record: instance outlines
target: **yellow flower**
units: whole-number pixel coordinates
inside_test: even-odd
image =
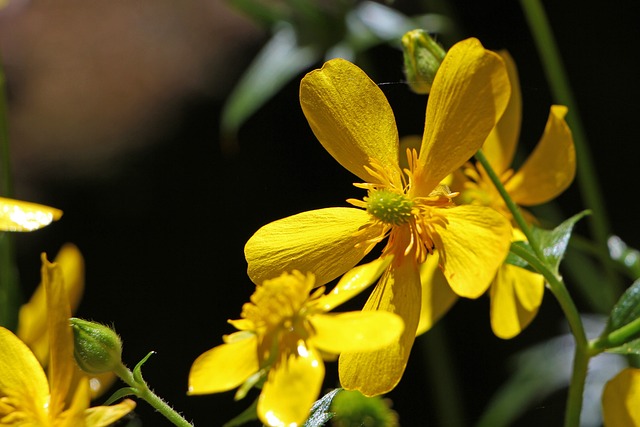
[[[640,369],[628,368],[622,371],[606,384],[603,391],[602,400],[603,415],[605,427],[623,427],[640,426]]]
[[[42,366],[46,367],[49,357],[49,346],[47,327],[47,301],[43,282],[41,282],[32,295],[29,301],[20,308],[16,334],[20,340],[28,346],[40,362]],[[54,262],[61,270],[64,285],[68,300],[71,314],[75,313],[83,294],[85,282],[84,269],[84,259],[80,251],[75,245],[68,243],[59,250]],[[92,395],[92,399],[101,395],[115,382],[116,376],[112,373],[91,376],[89,382]]]
[[[242,385],[245,390],[266,377],[258,402],[257,411],[261,421],[270,426],[299,426],[306,420],[313,402],[318,398],[324,376],[323,355],[327,358],[344,351],[371,351],[398,339],[403,330],[403,322],[398,316],[384,312],[350,312],[335,314],[325,314],[361,290],[361,286],[353,280],[353,275],[341,281],[331,293],[324,295],[324,286],[310,292],[315,286],[315,276],[294,271],[259,284],[249,303],[244,304],[241,319],[228,321],[240,331],[224,337],[225,343],[206,352],[195,360],[189,376],[189,395],[227,391]]]
[[[310,72],[301,82],[300,98],[303,111],[315,135],[327,151],[343,166],[366,183],[355,185],[369,192],[363,200],[348,200],[358,208],[329,208],[306,212],[276,221],[261,228],[246,244],[245,251],[250,278],[257,283],[277,269],[316,271],[318,284],[323,284],[339,276],[354,266],[379,242],[388,237],[382,258],[394,257],[365,305],[365,310],[385,310],[399,314],[405,322],[405,330],[400,340],[377,352],[341,354],[340,375],[343,388],[359,390],[369,396],[385,393],[395,387],[402,375],[414,341],[420,313],[421,287],[419,268],[436,248],[440,255],[440,266],[450,286],[459,295],[474,298],[484,293],[509,249],[511,228],[507,220],[490,208],[473,206],[455,206],[452,199],[455,195],[439,182],[464,163],[479,149],[505,108],[509,98],[509,83],[504,64],[497,54],[484,49],[477,39],[468,39],[453,46],[438,70],[430,93],[420,155],[413,151],[408,152],[409,169],[402,171],[399,165],[398,133],[391,108],[380,89],[355,65],[340,59],[328,61],[321,70]]]
[[[7,329],[0,327],[0,426],[68,427],[91,427],[106,426],[114,422],[132,410],[136,404],[132,401],[126,400],[117,405],[89,408],[90,392],[87,378],[81,374],[75,363],[73,353],[73,336],[69,321],[70,311],[60,269],[56,264],[49,263],[43,254],[42,279],[46,293],[47,309],[47,325],[50,347],[48,369],[48,378],[36,357],[20,339]]]
[[[38,204],[0,197],[0,231],[33,231],[46,226],[52,222],[58,220],[62,215],[62,211],[54,208]]]
[[[510,101],[504,114],[483,145],[485,156],[515,203],[524,206],[531,206],[544,203],[556,197],[568,187],[575,176],[576,162],[572,134],[564,119],[567,112],[567,107],[556,105],[551,107],[544,133],[537,146],[517,172],[510,168],[515,153],[520,130],[522,105],[517,72],[514,62],[504,51],[501,55],[507,66],[512,88]],[[544,280],[542,276],[512,265],[504,264],[499,270],[490,287],[490,314],[492,330],[499,338],[508,339],[518,335],[533,319],[537,313],[544,294]],[[469,163],[463,169],[463,178],[451,185],[460,192],[459,202],[493,207],[516,225],[502,198],[481,165]],[[522,232],[514,228],[513,240],[526,240]],[[529,221],[534,221],[533,216],[524,212]]]

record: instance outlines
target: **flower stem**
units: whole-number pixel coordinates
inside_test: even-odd
[[[599,353],[605,349],[619,346],[624,344],[637,337],[640,333],[640,318],[638,318],[633,321],[611,332],[604,336],[591,341],[590,348],[593,353]]]
[[[560,276],[554,273],[545,260],[543,249],[536,240],[529,226],[488,161],[480,149],[474,156],[485,169],[489,177],[504,200],[514,219],[526,237],[533,253],[518,245],[512,245],[511,250],[514,254],[525,260],[530,266],[543,275],[551,290],[560,305],[573,333],[576,343],[573,365],[573,369],[565,415],[565,427],[578,427],[579,423],[582,404],[582,399],[590,354],[589,345],[579,313]]]
[[[540,259],[544,259],[535,238],[531,232],[530,228],[520,211],[517,205],[513,201],[487,159],[481,149],[475,155],[476,159],[483,167],[507,206],[517,224],[526,237],[530,245]]]
[[[10,232],[0,233],[0,325],[12,330],[16,330],[20,300],[20,290],[15,269],[14,248],[13,239]],[[0,196],[7,197],[13,197],[9,150],[7,110],[4,74],[0,63]]]
[[[145,381],[137,381],[132,372],[123,364],[121,362],[114,372],[126,383],[130,386],[132,391],[136,397],[144,400],[148,403],[164,416],[172,423],[176,426],[181,427],[193,427],[193,424],[189,422],[158,396],[149,388]]]
[[[576,342],[573,363],[573,368],[566,407],[564,427],[579,427],[583,395],[589,359],[592,356],[581,319],[579,313],[562,280],[551,271],[542,261],[525,249],[516,245],[512,245],[511,250],[514,254],[522,258],[537,271],[545,277],[550,289],[559,303],[568,322]]]
[[[567,120],[573,135],[578,166],[577,171],[577,181],[579,189],[586,206],[592,211],[589,224],[592,235],[598,246],[607,251],[607,239],[611,233],[608,218],[593,161],[582,122],[552,30],[540,0],[519,0],[533,37],[555,102],[567,106],[569,111],[567,116]],[[615,273],[609,264],[605,263],[603,267],[611,285],[620,288],[619,281]]]

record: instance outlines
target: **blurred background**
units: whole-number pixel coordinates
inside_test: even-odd
[[[360,44],[339,43],[364,31],[351,26],[355,15],[374,28],[390,28],[401,34],[402,25],[421,22],[448,48],[462,38],[477,36],[488,49],[508,49],[518,65],[525,106],[521,141],[526,153],[541,136],[552,98],[519,2],[505,0],[364,2],[341,0],[309,1],[325,20],[319,27],[300,24],[310,17],[289,12],[290,2],[254,2],[287,12],[290,27],[263,13],[249,1],[98,0],[54,2],[14,0],[0,12],[0,53],[7,80],[15,197],[57,207],[65,211],[62,220],[38,232],[16,236],[19,269],[26,299],[39,282],[40,252],[53,256],[64,242],[74,242],[86,259],[86,291],[77,316],[113,325],[124,340],[124,362],[132,366],[151,350],[158,352],[145,365],[143,374],[155,391],[200,426],[220,426],[251,403],[251,397],[234,403],[232,392],[208,396],[186,397],[187,375],[192,361],[233,329],[225,320],[237,317],[254,288],[247,276],[242,246],[255,230],[273,220],[308,209],[346,205],[345,199],[356,194],[353,177],[332,159],[315,139],[298,105],[299,78],[334,54],[349,54],[381,87],[393,106],[401,135],[422,133],[427,97],[412,94],[404,82],[399,38],[382,30]],[[637,52],[640,41],[639,4],[633,0],[613,0],[608,2],[544,1],[585,125],[612,227],[631,247],[640,247],[640,233],[633,204],[638,165],[637,104],[640,94]],[[488,298],[460,301],[436,328],[455,373],[454,394],[463,403],[462,425],[475,425],[500,386],[513,374],[513,355],[564,333],[561,312],[548,292],[536,320],[517,338],[504,342],[490,332]],[[445,388],[433,378],[428,334],[418,340],[402,383],[389,396],[403,426],[453,426],[437,409]],[[223,109],[249,66],[285,27],[293,30],[299,47],[309,48],[290,76],[265,67],[252,81],[273,85],[263,98],[220,125]],[[536,399],[514,425],[560,425],[566,393],[561,389]],[[575,184],[557,202],[565,218],[585,209]],[[144,426],[168,425],[142,401],[135,411]],[[596,308],[568,283],[582,312],[594,313]],[[336,364],[328,364],[326,388],[336,387]],[[390,10],[415,21],[392,21]],[[348,307],[358,309],[364,299]]]

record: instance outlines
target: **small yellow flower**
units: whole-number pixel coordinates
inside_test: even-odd
[[[381,90],[355,65],[340,59],[328,61],[322,69],[311,72],[301,81],[300,98],[303,111],[315,135],[327,151],[343,166],[365,182],[355,185],[368,191],[362,200],[348,199],[357,208],[330,208],[304,212],[261,227],[244,246],[249,275],[256,284],[277,270],[317,271],[317,283],[323,284],[343,274],[355,265],[379,242],[388,238],[381,255],[386,259],[393,258],[365,305],[365,310],[384,310],[399,314],[405,322],[405,330],[401,339],[379,351],[366,353],[343,353],[340,360],[340,377],[343,388],[359,390],[369,396],[385,393],[395,387],[403,373],[414,341],[420,313],[421,289],[420,267],[437,248],[440,256],[439,263],[449,285],[458,295],[475,298],[485,292],[509,249],[511,228],[507,220],[491,208],[476,206],[456,206],[451,199],[457,195],[441,184],[441,180],[465,163],[480,148],[506,107],[510,91],[505,65],[498,55],[485,49],[477,39],[468,39],[453,46],[444,59],[434,79],[429,98],[420,155],[414,150],[407,152],[409,169],[401,170],[399,158],[399,138],[392,110]]]
[[[49,346],[47,327],[47,301],[43,282],[41,282],[32,295],[29,301],[20,308],[16,334],[21,341],[27,345],[38,359],[43,367],[47,365],[49,358]],[[54,261],[61,271],[71,313],[75,313],[81,299],[85,287],[84,259],[79,249],[71,243],[66,243],[59,251]],[[103,394],[117,379],[113,373],[109,373],[90,377],[90,387],[93,399]]]
[[[0,426],[64,427],[99,427],[109,425],[128,413],[135,407],[135,403],[128,399],[116,405],[89,408],[90,395],[88,379],[77,368],[73,355],[73,336],[69,321],[70,311],[66,292],[62,282],[61,269],[55,264],[49,263],[43,254],[42,279],[46,294],[47,308],[47,327],[50,345],[48,369],[48,378],[36,357],[20,339],[7,329],[0,327]]]
[[[515,153],[520,130],[522,104],[516,67],[508,53],[502,51],[501,55],[507,66],[512,88],[511,99],[504,114],[483,145],[485,156],[515,203],[524,206],[531,206],[548,202],[563,192],[571,183],[575,175],[576,166],[575,151],[571,132],[564,119],[568,108],[558,105],[552,105],[543,135],[535,149],[517,172],[510,168]],[[492,330],[499,338],[508,339],[518,335],[533,319],[537,313],[544,294],[544,280],[542,276],[512,265],[504,264],[499,270],[490,287],[490,314]],[[462,169],[464,177],[453,184],[453,188],[460,191],[459,202],[492,207],[501,213],[516,225],[508,208],[484,169],[478,164],[469,163]],[[524,234],[514,227],[513,240],[525,240]],[[535,221],[531,214],[524,212],[529,221]]]
[[[54,208],[38,204],[0,197],[0,231],[33,231],[42,228],[59,219],[62,215],[62,211]]]
[[[628,368],[622,371],[606,384],[603,391],[602,400],[603,415],[605,427],[625,427],[640,426],[640,369]]]
[[[351,280],[342,280],[331,293],[325,295],[323,286],[310,293],[315,285],[315,276],[294,271],[259,284],[249,303],[244,304],[241,319],[228,321],[240,331],[224,337],[225,343],[206,352],[195,360],[189,376],[189,395],[227,391],[246,383],[250,386],[266,377],[259,399],[257,409],[260,419],[269,426],[298,426],[304,422],[321,389],[324,373],[323,356],[330,357],[345,351],[371,351],[398,339],[404,327],[400,317],[386,312],[350,312],[335,314],[325,314],[362,289]]]

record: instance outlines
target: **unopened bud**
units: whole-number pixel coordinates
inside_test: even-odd
[[[77,363],[82,370],[88,373],[95,374],[99,374],[112,371],[121,364],[122,347],[122,343],[119,336],[110,328],[104,325],[98,323],[76,318],[70,319],[74,335],[74,355]]]
[[[420,29],[416,29],[405,33],[401,40],[403,48],[405,73],[410,89],[419,94],[428,94],[430,90],[437,71],[446,54],[445,50],[425,31]]]

